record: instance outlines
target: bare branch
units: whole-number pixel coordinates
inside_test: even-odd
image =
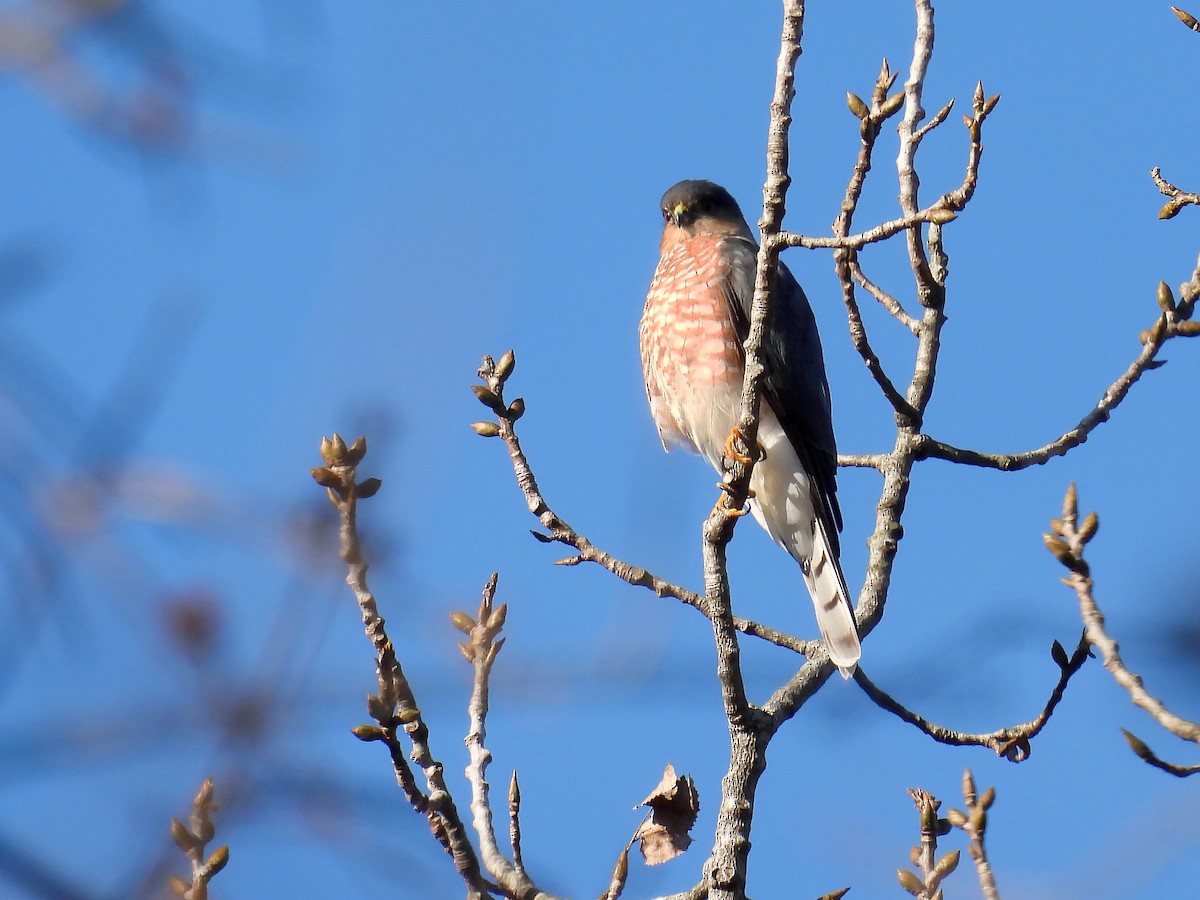
[[[1059,642],[1055,641],[1051,654],[1060,669],[1060,676],[1043,709],[1034,719],[1018,725],[998,729],[989,733],[976,734],[961,732],[933,723],[905,707],[877,686],[859,669],[854,680],[876,704],[917,728],[938,742],[949,745],[985,747],[1014,762],[1023,762],[1031,753],[1030,741],[1044,728],[1061,700],[1068,682],[1090,656],[1090,643],[1084,635],[1069,659]]]
[[[782,231],[770,239],[771,247],[776,250],[786,247],[799,247],[808,249],[858,250],[867,245],[885,240],[907,229],[912,229],[922,224],[951,221],[956,215],[939,200],[937,204],[880,224],[866,231],[852,235],[829,237],[818,237]]]
[[[564,565],[575,565],[585,561],[595,563],[629,584],[647,588],[659,597],[672,597],[711,618],[710,604],[705,597],[667,581],[646,570],[623,561],[597,547],[553,511],[542,493],[516,432],[516,422],[524,412],[524,402],[519,400],[507,407],[504,402],[504,389],[515,359],[509,350],[498,364],[489,356],[485,357],[478,373],[485,383],[489,408],[495,407],[497,422],[474,422],[472,429],[486,437],[500,437],[506,444],[518,484],[530,510],[549,533],[531,532],[542,543],[562,543],[578,551],[577,555],[558,562]],[[806,641],[751,620],[733,616],[735,630],[809,657],[819,651],[820,642]],[[520,414],[513,414],[512,407],[519,403]],[[501,365],[506,359],[511,361],[506,365]]]
[[[870,294],[896,319],[915,335],[920,330],[920,320],[915,318],[905,310],[900,302],[867,277],[861,267],[860,260],[855,256],[850,262],[850,274],[859,285]]]
[[[920,835],[920,846],[912,848],[910,858],[920,871],[920,875],[901,867],[897,873],[901,887],[920,900],[934,900],[943,896],[940,888],[941,882],[956,869],[959,858],[959,851],[950,851],[940,859],[936,858],[937,838],[950,830],[948,821],[937,816],[941,802],[926,791],[916,788],[908,791],[918,811]]]
[[[169,885],[171,892],[185,900],[207,900],[209,883],[229,862],[229,846],[221,846],[210,854],[205,849],[216,833],[210,814],[219,807],[213,798],[214,786],[211,779],[206,779],[195,796],[187,827],[177,819],[171,819],[171,836],[191,863],[191,881],[177,877],[171,878]]]
[[[755,791],[765,765],[765,751],[771,735],[762,728],[763,716],[747,699],[741,670],[740,653],[731,607],[726,550],[738,517],[720,502],[705,523],[703,548],[706,595],[710,607],[722,700],[730,731],[731,751],[722,790],[712,851],[704,869],[710,898],[734,900],[745,896]],[[788,135],[796,62],[800,54],[805,9],[804,0],[784,0],[784,12],[768,136],[763,211],[759,224],[761,237],[757,258],[754,293],[744,351],[745,368],[738,429],[748,448],[757,447],[761,384],[764,374],[762,343],[778,262],[778,250],[770,244],[781,229],[788,183]],[[729,495],[736,508],[746,501],[754,458],[745,463],[733,459],[728,478]],[[823,663],[826,678],[833,668],[827,656]]]
[[[971,771],[968,767],[963,774],[963,790],[966,812],[951,808],[946,818],[950,823],[966,832],[969,838],[969,852],[975,864],[982,894],[985,900],[999,900],[999,893],[984,844],[987,822],[987,811],[995,800],[995,787],[987,789],[982,796],[977,796],[975,782]]]
[[[1117,642],[1109,636],[1105,627],[1105,619],[1094,598],[1094,584],[1084,557],[1084,547],[1098,531],[1098,517],[1094,512],[1079,520],[1076,486],[1072,483],[1066,492],[1061,519],[1052,519],[1051,526],[1054,533],[1044,535],[1047,547],[1068,570],[1070,574],[1062,580],[1076,592],[1085,628],[1085,638],[1100,652],[1104,665],[1120,686],[1128,692],[1134,704],[1146,711],[1163,727],[1181,739],[1200,745],[1200,724],[1183,718],[1169,711],[1163,703],[1146,691],[1141,677],[1129,669],[1120,655]],[[1151,763],[1149,748],[1139,742],[1146,754],[1130,742],[1139,756]]]
[[[845,467],[872,468],[882,471],[891,459],[890,454],[838,454],[838,466]]]
[[[886,97],[895,79],[885,60],[875,84],[870,109],[852,94],[852,110],[857,109],[860,115],[860,148],[833,230],[836,238],[843,238],[848,232],[870,168],[874,144],[884,120],[898,109],[898,103]],[[920,428],[921,417],[896,388],[870,344],[855,295],[853,274],[857,266],[857,254],[847,247],[834,253],[835,270],[839,280],[848,317],[851,340],[872,376],[895,411],[898,425]],[[894,308],[899,311],[898,302]]]
[[[356,516],[358,499],[375,494],[380,483],[373,479],[357,483],[356,467],[366,453],[366,441],[361,437],[348,447],[336,433],[332,439],[321,439],[321,455],[325,466],[311,470],[314,479],[327,489],[328,498],[339,514],[340,554],[348,569],[347,581],[358,602],[367,635],[375,649],[379,694],[368,698],[368,710],[379,726],[359,726],[354,733],[363,741],[383,741],[388,747],[398,783],[413,808],[427,817],[433,835],[450,854],[468,889],[468,900],[484,900],[490,890],[480,871],[479,862],[444,779],[442,764],[435,759],[429,746],[429,733],[411,687],[404,674],[366,578],[369,566],[362,554]],[[399,738],[401,730],[408,735],[412,748],[411,758],[423,769],[428,794],[417,789]]]
[[[1188,766],[1169,762],[1162,759],[1154,753],[1146,743],[1122,727],[1122,733],[1133,752],[1148,764],[1181,778],[1200,773],[1200,764]]]
[[[1200,194],[1184,191],[1164,179],[1161,175],[1160,167],[1154,167],[1150,174],[1161,193],[1170,199],[1159,209],[1158,218],[1163,220],[1173,218],[1187,205],[1200,205]]]
[[[919,207],[918,194],[920,180],[915,167],[915,156],[923,135],[916,128],[925,116],[921,103],[924,82],[932,53],[934,37],[934,17],[930,0],[916,0],[917,29],[909,75],[904,87],[904,113],[898,129],[900,140],[897,168],[900,189],[899,200],[902,213],[907,217],[914,217]],[[914,271],[918,276],[918,296],[923,307],[931,308],[930,287],[919,275],[927,268],[918,228],[914,226],[908,230],[907,238],[910,260]]]
[[[470,727],[465,740],[470,759],[465,773],[472,792],[471,806],[474,827],[479,838],[481,862],[506,896],[528,900],[552,900],[536,887],[523,868],[506,859],[497,843],[489,797],[490,787],[485,773],[493,757],[486,746],[486,720],[489,704],[489,682],[491,670],[504,643],[504,638],[498,639],[507,615],[507,605],[493,606],[499,574],[493,573],[484,588],[480,606],[474,618],[461,611],[450,616],[456,627],[467,635],[468,640],[460,644],[460,649],[473,668],[473,687],[468,707]],[[514,859],[518,856],[520,844],[519,828],[510,790],[510,823],[513,830]],[[519,807],[519,791],[516,802]]]
[[[524,872],[524,868],[520,819],[520,810],[521,798],[517,773],[514,769],[510,780],[509,797],[510,844],[515,868],[520,872]]]
[[[1152,328],[1143,333],[1143,347],[1139,355],[1105,392],[1096,404],[1075,427],[1052,442],[1032,450],[1014,454],[989,453],[955,447],[923,434],[917,437],[916,451],[920,459],[934,458],[956,463],[1006,471],[1016,471],[1046,462],[1055,457],[1063,455],[1083,443],[1098,426],[1107,421],[1142,375],[1160,365],[1155,358],[1165,342],[1176,336],[1191,336],[1195,331],[1193,323],[1184,320],[1178,311],[1161,313]]]
[[[604,893],[600,895],[599,900],[617,900],[623,892],[629,872],[629,853],[632,847],[632,841],[630,841],[619,854],[612,873],[609,886]]]
[[[914,140],[918,142],[922,141],[927,134],[944,122],[955,104],[955,100],[952,98],[934,115],[934,117],[917,129],[913,136]]]

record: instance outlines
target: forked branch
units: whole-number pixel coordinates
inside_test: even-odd
[[[873,683],[860,668],[854,680],[877,705],[915,727],[940,743],[957,746],[977,746],[989,748],[1000,756],[1013,762],[1021,762],[1030,756],[1032,739],[1043,730],[1062,698],[1068,683],[1090,656],[1090,643],[1084,635],[1069,658],[1060,643],[1055,640],[1051,650],[1052,658],[1060,670],[1060,676],[1041,712],[1033,719],[1019,725],[1001,728],[989,733],[976,734],[957,731],[932,722],[905,707]]]
[[[1047,548],[1070,571],[1063,581],[1076,592],[1085,628],[1085,637],[1100,653],[1105,667],[1121,687],[1127,691],[1134,704],[1146,711],[1164,728],[1184,740],[1200,745],[1200,724],[1183,718],[1170,711],[1162,702],[1146,690],[1142,678],[1130,670],[1120,655],[1118,644],[1107,632],[1104,618],[1094,598],[1094,584],[1084,554],[1085,545],[1096,535],[1099,517],[1093,512],[1079,520],[1076,486],[1071,484],[1065,496],[1062,517],[1051,520],[1052,533],[1043,535]],[[1200,772],[1200,766],[1182,766],[1165,762],[1155,755],[1140,739],[1123,730],[1126,737],[1135,753],[1149,763],[1181,777]]]

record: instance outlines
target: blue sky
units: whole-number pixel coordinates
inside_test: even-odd
[[[473,606],[493,569],[510,612],[489,721],[496,784],[519,767],[525,800],[526,863],[545,888],[574,896],[599,893],[666,761],[695,776],[702,801],[693,854],[630,877],[629,897],[691,887],[709,840],[727,748],[706,621],[588,568],[555,569],[556,550],[535,543],[503,449],[466,429],[482,413],[469,391],[480,356],[515,347],[524,445],[554,509],[604,548],[695,589],[701,585],[699,526],[713,500],[712,475],[700,460],[661,452],[643,397],[635,329],[657,253],[659,194],[685,176],[722,182],[756,219],[780,16],[777,4],[299,4],[263,3],[137,4],[69,45],[89,78],[119,94],[135,89],[164,57],[187,77],[187,138],[166,151],[118,139],[67,111],[14,69],[0,85],[6,128],[1,247],[30,283],[8,274],[3,370],[9,465],[3,548],[10,570],[0,838],[46,861],[89,896],[119,895],[152,860],[201,777],[239,765],[261,789],[217,824],[234,860],[213,886],[216,896],[333,896],[350,884],[407,884],[412,896],[457,897],[462,891],[417,817],[401,803],[382,752],[348,737],[374,678],[368,647],[330,551],[299,543],[296,524],[331,515],[307,476],[323,433],[369,434],[366,471],[385,480],[361,518],[378,551],[373,582],[463,807],[467,679],[446,613]],[[1197,210],[1161,223],[1150,168],[1195,191],[1200,167],[1189,119],[1199,43],[1167,9],[1117,4],[942,4],[925,107],[956,97],[965,112],[977,79],[1003,99],[988,123],[977,199],[945,233],[951,273],[941,374],[926,425],[936,438],[984,450],[1028,450],[1071,428],[1136,354],[1160,278],[1178,286],[1195,266]],[[936,722],[984,731],[1035,716],[1056,676],[1048,646],[1078,639],[1078,611],[1040,537],[1071,479],[1102,524],[1090,551],[1098,598],[1130,664],[1184,716],[1196,682],[1193,447],[1200,348],[1177,340],[1113,419],[1067,459],[1011,476],[928,462],[916,472],[887,616],[863,647],[870,677]],[[856,896],[885,896],[918,833],[906,787],[920,785],[955,806],[963,767],[998,790],[987,841],[1002,892],[1015,898],[1177,896],[1197,880],[1194,789],[1138,762],[1117,731],[1127,726],[1167,757],[1195,760],[1130,704],[1097,662],[1087,664],[1027,762],[1015,767],[983,750],[943,749],[877,709],[852,685],[831,682],[773,743],[755,818],[752,894],[815,896],[850,883]],[[798,70],[788,227],[827,234],[858,144],[844,92],[868,95],[882,56],[907,69],[913,16],[905,4],[813,4]],[[829,255],[796,250],[784,257],[807,288],[822,329],[840,449],[866,453],[890,447],[891,416],[848,340]],[[756,527],[742,527],[731,551],[737,609],[804,635],[813,623],[798,571]],[[212,599],[223,621],[220,667],[193,667],[160,634],[164,601],[198,594]],[[880,479],[869,471],[842,472],[843,562],[851,585],[860,584]],[[202,724],[219,699],[255,689],[281,699],[255,738],[215,739]],[[956,111],[922,150],[925,199],[960,183],[967,141]],[[884,131],[858,224],[895,216],[894,131]],[[876,349],[897,380],[907,381],[913,343],[883,313],[863,306]],[[745,658],[749,690],[761,700],[795,668],[789,655],[750,645]],[[899,245],[864,252],[867,271],[913,305]],[[89,519],[79,478],[83,471],[127,477]],[[47,566],[31,565],[22,530],[36,522],[54,537]],[[965,867],[954,893],[972,893]]]

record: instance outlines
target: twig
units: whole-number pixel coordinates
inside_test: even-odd
[[[1134,704],[1146,711],[1163,727],[1181,739],[1200,745],[1200,724],[1183,718],[1169,711],[1163,703],[1146,691],[1141,677],[1130,670],[1120,656],[1118,644],[1107,634],[1104,617],[1094,598],[1090,569],[1084,558],[1084,546],[1096,535],[1099,522],[1095,511],[1079,520],[1076,486],[1072,483],[1067,490],[1064,500],[1062,518],[1051,521],[1052,534],[1048,533],[1043,536],[1048,549],[1070,572],[1062,581],[1076,591],[1085,628],[1085,637],[1100,653],[1105,667],[1121,687],[1128,692]],[[1138,755],[1152,764],[1161,763],[1143,743],[1130,741],[1131,746]],[[1166,768],[1172,764],[1165,763],[1157,766],[1175,774],[1195,774],[1186,767]],[[1127,740],[1133,736],[1126,732]]]
[[[839,466],[844,467],[872,468],[881,471],[888,465],[892,458],[890,454],[839,454],[837,460]]]
[[[929,0],[916,0],[917,29],[909,75],[904,87],[904,113],[898,128],[900,147],[896,162],[899,185],[899,201],[902,213],[907,217],[914,217],[919,207],[918,200],[919,178],[915,165],[915,156],[924,134],[918,131],[918,126],[925,115],[921,104],[924,81],[932,54],[934,38],[934,14]],[[917,277],[918,299],[927,310],[935,306],[929,295],[933,286],[921,276],[927,267],[918,226],[908,228],[907,239],[911,266]]]
[[[944,122],[955,104],[955,100],[952,97],[930,120],[916,130],[913,135],[914,141],[918,142],[922,141],[927,134]]]
[[[479,838],[481,860],[488,873],[495,879],[504,896],[532,900],[552,900],[551,896],[539,891],[523,868],[506,859],[496,841],[486,771],[493,757],[486,746],[486,721],[489,705],[489,680],[492,667],[505,642],[504,638],[497,639],[506,619],[507,605],[493,606],[499,573],[493,573],[484,588],[481,602],[475,618],[459,610],[450,616],[454,625],[468,637],[458,646],[473,669],[473,687],[468,707],[470,726],[465,741],[470,757],[466,775],[472,794],[471,806],[474,827]],[[515,804],[510,790],[510,824],[515,858],[519,855],[520,841],[517,814],[514,807],[519,807],[519,791]]]
[[[985,900],[999,900],[999,893],[986,851],[984,841],[987,824],[987,811],[993,804],[995,797],[995,787],[988,788],[983,795],[977,797],[975,782],[971,771],[968,767],[964,772],[962,787],[966,809],[965,813],[953,808],[947,813],[947,820],[954,826],[963,830],[969,836],[969,852],[975,865],[982,893]]]
[[[579,560],[598,564],[629,584],[647,588],[659,597],[672,597],[708,615],[705,599],[700,595],[684,589],[641,568],[625,562],[598,548],[552,510],[542,493],[516,433],[515,424],[525,412],[525,403],[522,397],[506,404],[504,394],[505,385],[515,366],[515,354],[510,349],[497,362],[490,356],[485,356],[477,374],[484,383],[473,387],[477,396],[496,416],[496,422],[477,422],[472,425],[477,434],[486,437],[500,437],[508,449],[517,482],[529,509],[548,533],[532,532],[535,538],[544,543],[561,543],[576,549]]]
[[[1122,727],[1122,733],[1133,752],[1150,765],[1181,778],[1200,773],[1200,764],[1187,766],[1166,761],[1157,756],[1146,743]]]
[[[898,110],[901,94],[889,99],[886,94],[896,79],[884,59],[873,90],[870,108],[854,94],[847,95],[850,108],[860,119],[860,147],[833,230],[835,237],[843,237],[848,233],[869,171],[875,142],[884,121]],[[846,247],[834,252],[835,270],[842,288],[843,301],[847,311],[851,340],[885,397],[894,408],[898,424],[919,428],[921,416],[897,390],[870,344],[856,299],[854,271],[857,267],[857,253]],[[898,302],[894,308],[901,312]]]
[[[828,237],[818,237],[783,231],[777,232],[770,238],[764,238],[775,251],[787,247],[797,247],[813,249],[857,250],[872,243],[880,242],[908,229],[913,229],[922,224],[952,220],[955,215],[940,199],[936,204],[896,219],[881,223],[866,231],[851,235]]]
[[[1075,427],[1052,442],[1032,450],[1014,454],[989,453],[955,447],[923,434],[918,437],[915,449],[920,459],[932,458],[962,464],[1005,471],[1017,471],[1063,455],[1083,443],[1098,426],[1108,420],[1143,374],[1157,367],[1156,357],[1165,342],[1177,336],[1194,336],[1200,323],[1187,322],[1177,313],[1162,312],[1151,329],[1143,333],[1146,339],[1140,353],[1121,375],[1105,391],[1100,399]],[[1190,304],[1185,311],[1190,317]]]
[[[629,853],[634,843],[632,839],[623,849],[619,855],[610,878],[610,884],[604,893],[600,895],[599,900],[618,900],[625,888],[629,870]]]
[[[1060,668],[1060,676],[1043,709],[1034,719],[1018,725],[999,729],[989,733],[974,734],[956,731],[931,722],[905,707],[873,683],[859,667],[854,680],[876,704],[917,728],[938,742],[949,745],[985,747],[1013,762],[1023,762],[1031,753],[1030,741],[1044,728],[1061,700],[1068,682],[1090,656],[1088,639],[1084,634],[1069,659],[1060,644],[1055,640],[1051,656]]]
[[[595,563],[629,584],[647,588],[657,596],[673,598],[711,618],[710,604],[705,597],[667,581],[642,568],[630,564],[597,547],[587,538],[576,531],[551,508],[539,487],[534,473],[521,445],[515,426],[525,409],[524,401],[518,398],[511,404],[505,404],[504,389],[515,364],[515,356],[510,349],[497,363],[491,356],[485,356],[478,373],[487,391],[476,393],[497,418],[495,422],[476,422],[471,427],[481,436],[501,438],[507,447],[516,478],[530,510],[549,533],[531,532],[536,539],[544,543],[560,543],[574,548],[578,554],[558,562],[573,565],[586,561]],[[806,641],[752,620],[734,615],[733,622],[736,630],[805,656],[816,654],[821,646],[819,641]]]
[[[960,855],[958,850],[950,851],[937,860],[936,855],[938,837],[949,832],[950,826],[948,820],[939,818],[937,814],[942,803],[926,791],[916,788],[908,791],[918,811],[920,836],[920,845],[912,848],[910,855],[911,862],[920,870],[921,874],[902,868],[897,870],[898,879],[902,887],[919,900],[932,900],[941,896],[940,884],[957,866]]]
[[[1161,175],[1160,167],[1154,167],[1150,173],[1152,178],[1162,194],[1170,199],[1161,207],[1158,213],[1158,218],[1164,220],[1174,218],[1186,205],[1200,205],[1200,194],[1184,191],[1164,179]]]
[[[414,809],[427,817],[433,835],[449,853],[468,888],[468,900],[484,900],[490,890],[480,871],[479,862],[444,779],[442,764],[433,757],[429,744],[429,733],[412,690],[404,674],[366,578],[369,566],[362,554],[356,519],[357,501],[372,496],[380,486],[378,479],[356,480],[356,467],[366,453],[366,440],[360,437],[348,448],[339,434],[321,441],[323,466],[310,471],[316,481],[327,489],[328,498],[338,513],[340,554],[348,569],[346,581],[357,599],[367,635],[375,649],[379,693],[368,698],[368,710],[379,726],[358,726],[353,732],[362,741],[381,741],[388,747],[399,786]],[[398,737],[401,730],[407,734],[412,746],[412,758],[424,771],[428,794],[417,789]]]
[[[850,273],[852,278],[865,290],[869,293],[896,319],[915,335],[919,331],[920,321],[907,312],[899,301],[866,276],[862,269],[860,260],[855,255],[850,262]]]
[[[213,800],[214,786],[211,779],[206,779],[194,797],[192,810],[187,827],[179,819],[171,819],[171,835],[174,841],[185,854],[191,865],[191,881],[186,881],[179,877],[173,877],[168,884],[172,892],[184,900],[205,900],[208,896],[208,885],[212,878],[226,866],[229,860],[229,846],[221,846],[210,854],[206,854],[206,846],[215,836],[215,828],[210,814],[219,807]]]
[[[520,810],[521,798],[518,777],[515,769],[511,777],[508,797],[509,803],[509,834],[514,866],[520,873],[525,871],[523,859],[522,842],[520,820]]]

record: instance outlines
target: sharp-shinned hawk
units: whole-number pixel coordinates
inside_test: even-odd
[[[734,198],[723,188],[709,181],[687,180],[670,187],[660,202],[664,222],[659,261],[647,296],[639,331],[644,377],[652,414],[664,447],[680,446],[700,453],[722,474],[726,444],[738,420],[744,373],[743,343],[747,335],[756,269],[757,244]],[[860,658],[860,645],[845,579],[838,562],[841,516],[836,497],[836,451],[828,386],[815,318],[801,287],[785,266],[779,263],[762,351],[765,369],[758,436],[761,455],[752,472],[750,508],[757,520],[800,564],[831,659],[848,679]]]

